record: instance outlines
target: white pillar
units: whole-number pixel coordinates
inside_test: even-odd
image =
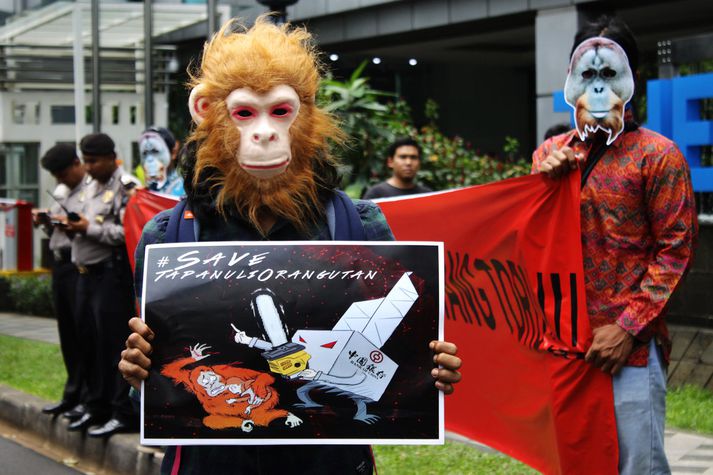
[[[81,138],[85,135],[85,82],[83,41],[82,28],[82,20],[81,16],[82,10],[82,5],[76,2],[73,14],[73,33],[74,37],[73,46],[73,65],[74,87],[75,127],[75,140],[78,149]]]
[[[580,23],[580,16],[576,6],[543,10],[538,11],[535,22],[536,70],[537,118],[537,144],[541,143],[545,132],[552,125],[570,122],[569,113],[553,113],[553,105],[552,92],[563,90],[566,77],[572,43]]]

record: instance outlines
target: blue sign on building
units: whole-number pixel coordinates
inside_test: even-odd
[[[675,78],[651,80],[647,82],[647,108],[648,122],[644,126],[673,140],[679,147],[689,162],[694,190],[700,192],[713,192],[713,167],[701,165],[701,147],[713,145],[713,120],[702,120],[701,115],[701,101],[713,97],[713,73],[708,73]],[[553,93],[554,112],[572,112],[571,108],[565,103],[563,91]],[[573,113],[570,120],[574,128]]]

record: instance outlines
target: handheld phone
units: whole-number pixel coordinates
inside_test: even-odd
[[[71,211],[68,210],[63,204],[59,202],[49,190],[45,190],[59,206],[64,210],[67,215],[67,217],[68,221],[75,222],[79,221],[81,218],[79,214],[75,212]]]

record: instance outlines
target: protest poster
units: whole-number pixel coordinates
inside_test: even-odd
[[[430,373],[434,363],[428,342],[443,338],[443,243],[421,242],[282,242],[215,242],[148,245],[146,249],[143,280],[142,317],[154,332],[151,372],[142,389],[141,414],[141,443],[150,445],[257,444],[435,444],[443,442],[443,394],[436,390]]]

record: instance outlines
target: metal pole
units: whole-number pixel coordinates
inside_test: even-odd
[[[281,25],[287,22],[287,14],[286,7],[284,6],[280,6],[278,7],[273,7],[272,10],[274,13],[278,13],[273,18],[274,23],[277,25]]]
[[[92,116],[93,132],[97,133],[101,131],[101,99],[100,88],[101,84],[100,77],[100,66],[99,21],[99,0],[92,0],[91,5],[92,42]]]
[[[144,107],[145,127],[148,128],[152,126],[154,121],[153,92],[153,79],[152,56],[152,0],[144,0],[144,88],[145,102]]]
[[[74,87],[75,119],[75,141],[78,148],[81,139],[84,135],[85,131],[85,90],[84,47],[81,17],[82,9],[82,5],[76,2],[73,14],[73,32],[74,36],[73,45],[73,65]]]
[[[208,34],[207,36],[209,40],[215,32],[217,28],[216,27],[216,8],[217,0],[208,0],[207,2],[208,28]]]

